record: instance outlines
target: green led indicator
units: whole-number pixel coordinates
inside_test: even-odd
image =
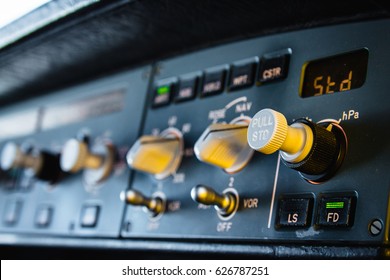
[[[157,89],[157,94],[160,95],[164,95],[168,93],[169,93],[170,89],[170,87],[168,86],[162,86]]]
[[[340,209],[344,208],[344,202],[327,202],[326,204],[326,208],[329,209]]]

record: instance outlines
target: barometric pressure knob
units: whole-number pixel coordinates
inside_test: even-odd
[[[233,173],[242,169],[249,161],[253,154],[253,150],[249,146],[247,142],[247,133],[248,123],[227,124],[218,123],[210,125],[202,134],[195,144],[194,149],[195,154],[199,160],[222,168],[229,173]]]
[[[162,196],[157,196],[147,197],[138,191],[134,190],[129,190],[127,191],[123,191],[120,195],[121,200],[127,203],[128,204],[135,206],[141,206],[145,207],[146,210],[152,214],[152,216],[157,216],[161,214],[165,211],[165,200]]]
[[[45,151],[41,150],[31,149],[31,151],[23,151],[18,145],[13,142],[7,142],[3,148],[1,153],[0,164],[2,170],[7,171],[16,168],[22,168],[31,170],[36,178],[47,181],[54,182],[60,177],[61,170],[59,166],[59,155]]]
[[[94,185],[102,182],[110,175],[114,162],[114,147],[109,143],[101,143],[93,145],[90,149],[85,142],[74,139],[70,139],[65,144],[63,148],[60,161],[61,169],[66,172],[75,173],[84,170],[84,180],[89,185]]]
[[[127,154],[127,162],[130,168],[154,175],[158,179],[163,179],[176,172],[177,169],[181,161],[183,150],[183,145],[181,133],[175,129],[167,129],[158,136],[143,136],[136,141]]]
[[[196,185],[191,191],[191,196],[194,201],[201,204],[208,205],[213,205],[217,211],[221,216],[226,217],[232,214],[237,210],[238,206],[238,199],[237,195],[228,189],[221,194],[218,193],[210,187],[202,185]]]
[[[252,149],[265,154],[271,154],[277,151],[280,151],[281,158],[285,165],[300,172],[304,178],[313,183],[318,183],[324,181],[333,175],[340,166],[344,158],[347,143],[345,134],[342,128],[336,122],[326,122],[317,124],[305,119],[298,119],[289,126],[284,115],[271,109],[264,109],[255,114],[250,123],[248,130],[248,143]]]

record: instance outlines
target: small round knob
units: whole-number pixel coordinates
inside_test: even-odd
[[[236,197],[233,193],[229,192],[225,192],[221,194],[217,193],[216,191],[209,187],[202,185],[196,185],[191,191],[191,196],[194,201],[206,205],[214,205],[217,211],[223,216],[228,216],[232,214],[236,210],[238,205],[238,201]]]
[[[165,210],[165,201],[160,197],[152,197],[150,198],[145,196],[141,193],[139,191],[133,190],[129,190],[127,191],[123,191],[120,195],[121,200],[127,202],[125,203],[130,204],[134,206],[144,206],[146,210],[152,214],[152,216],[156,216],[163,213]]]
[[[318,124],[312,122],[306,119],[298,119],[289,126],[284,115],[271,109],[264,109],[255,114],[250,123],[248,130],[248,143],[252,149],[256,150],[265,154],[270,154],[279,151],[282,159],[285,165],[302,173],[301,175],[306,179],[318,183],[332,176],[340,166],[344,158],[346,147],[346,139],[345,134],[342,129],[338,124],[329,122]],[[315,175],[315,177],[305,176],[307,175]]]
[[[88,147],[86,143],[75,139],[69,139],[65,144],[63,148],[60,164],[63,171],[68,172],[75,173],[85,168],[92,169],[97,169],[101,167],[105,159],[100,155],[91,154]]]
[[[65,144],[63,148],[60,160],[61,169],[66,172],[75,173],[84,170],[84,181],[89,185],[94,185],[100,183],[106,179],[110,174],[114,164],[114,147],[109,143],[100,143],[93,145],[90,150],[87,143],[74,139],[70,139]]]
[[[61,171],[59,165],[59,158],[58,154],[54,154],[50,152],[35,149],[28,152],[23,151],[16,143],[12,142],[6,143],[1,152],[0,161],[0,166],[2,170],[7,171],[16,168],[21,168],[28,169],[33,171],[33,175],[38,179],[47,181],[54,182],[59,179]]]
[[[253,154],[253,150],[248,146],[247,139],[247,134],[248,124],[225,124],[217,123],[209,126],[200,137],[195,144],[194,149],[195,154],[199,160],[222,168],[229,173],[237,172],[246,166]]]
[[[127,154],[126,159],[130,168],[147,173],[152,174],[158,179],[162,179],[176,172],[179,166],[182,157],[183,145],[180,132],[173,130],[168,130],[157,136],[143,136],[136,141]]]

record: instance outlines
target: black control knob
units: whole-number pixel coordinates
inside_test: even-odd
[[[279,151],[283,163],[290,168],[299,171],[304,178],[313,183],[318,183],[326,180],[333,176],[342,163],[346,150],[346,137],[342,128],[335,122],[326,122],[317,124],[305,119],[299,119],[295,121],[289,126],[286,119],[282,114],[271,109],[263,109],[256,114],[252,119],[248,129],[248,143],[254,149],[265,154],[270,154]]]
[[[53,182],[57,181],[61,175],[61,171],[59,161],[59,154],[56,154],[41,150],[32,149],[31,151],[27,152],[22,150],[18,145],[13,142],[7,142],[3,148],[1,153],[0,164],[2,170],[7,171],[16,168],[22,168],[31,170],[36,178],[42,180]]]

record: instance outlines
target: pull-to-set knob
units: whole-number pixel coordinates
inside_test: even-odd
[[[248,163],[253,154],[253,150],[248,146],[247,139],[247,135],[248,123],[225,124],[217,123],[209,126],[200,137],[195,144],[194,149],[195,154],[199,160],[219,167],[229,173],[233,173],[239,171]]]
[[[238,204],[237,197],[233,193],[229,192],[225,192],[221,194],[217,193],[216,191],[209,187],[202,185],[196,185],[191,191],[191,196],[194,201],[206,205],[214,205],[218,213],[225,217],[230,215],[236,211]]]
[[[6,143],[1,152],[0,165],[2,170],[7,171],[14,169],[20,168],[27,169],[31,170],[36,178],[50,182],[54,182],[59,179],[61,171],[59,164],[59,155],[51,153],[46,151],[34,149],[28,152],[22,150],[18,145],[13,142]]]
[[[166,130],[158,136],[143,136],[136,141],[127,154],[126,158],[129,166],[133,169],[154,175],[158,179],[163,179],[176,172],[181,161],[183,150],[183,144],[181,135],[178,131]]]
[[[250,123],[248,130],[248,142],[251,148],[265,154],[271,154],[277,151],[280,151],[281,158],[285,165],[300,172],[303,177],[308,180],[317,183],[325,180],[334,174],[341,164],[343,160],[346,150],[346,138],[342,129],[338,124],[329,122],[320,124],[314,123],[306,119],[298,119],[289,126],[284,115],[271,109],[264,109],[255,114]]]
[[[160,197],[147,197],[138,191],[134,190],[129,190],[127,191],[123,191],[120,195],[121,200],[127,203],[128,204],[135,206],[141,206],[145,207],[146,210],[152,214],[152,216],[156,216],[163,213],[165,210],[165,204],[164,200]]]
[[[64,145],[60,161],[61,169],[66,172],[75,173],[84,170],[84,180],[89,185],[94,185],[102,182],[110,175],[114,162],[114,147],[108,143],[104,143],[96,144],[90,149],[85,142],[74,139],[70,139]]]

